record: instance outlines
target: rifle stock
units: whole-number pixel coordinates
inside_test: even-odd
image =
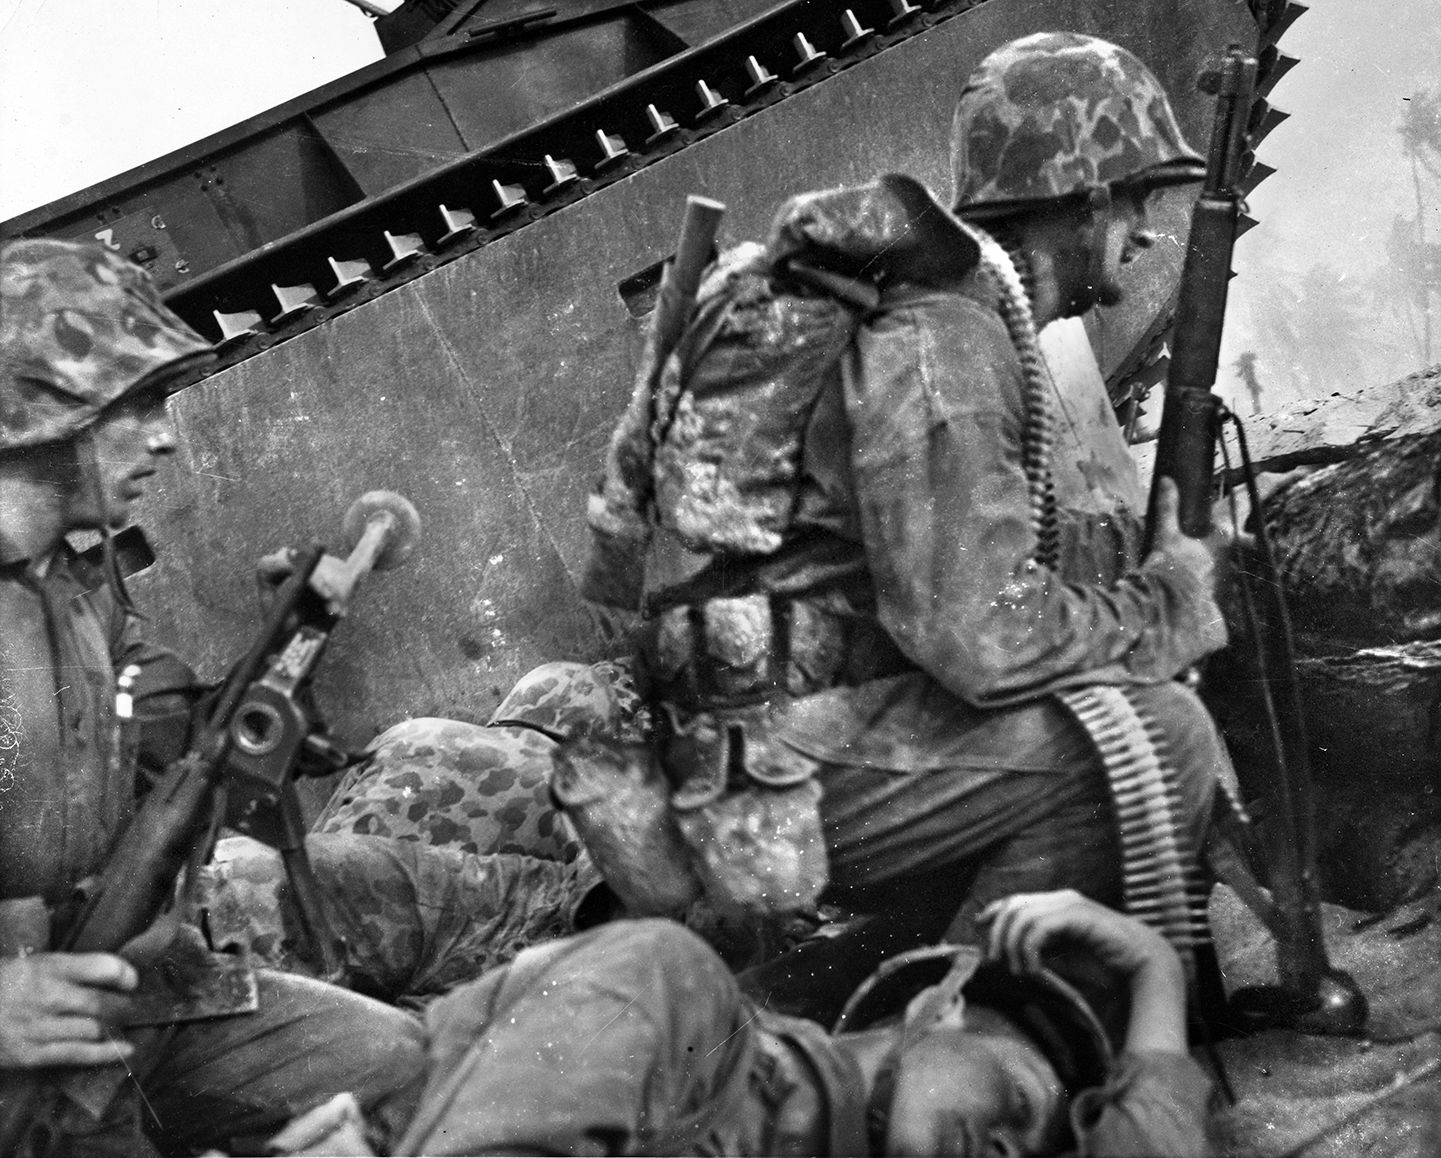
[[[1352,979],[1329,963],[1322,930],[1314,848],[1309,747],[1295,672],[1289,618],[1273,565],[1259,578],[1237,575],[1250,636],[1246,678],[1237,682],[1233,694],[1253,697],[1252,712],[1268,721],[1267,742],[1252,753],[1254,768],[1246,780],[1263,813],[1265,857],[1272,902],[1263,915],[1275,940],[1280,989],[1262,988],[1240,997],[1245,1014],[1257,1023],[1283,1023],[1314,1032],[1353,1033],[1366,1022],[1366,1001]],[[1171,354],[1146,527],[1147,550],[1155,536],[1161,478],[1171,478],[1178,485],[1180,530],[1198,539],[1211,533],[1215,453],[1221,407],[1214,393],[1235,234],[1242,199],[1239,184],[1246,145],[1245,127],[1256,79],[1257,62],[1234,46],[1213,79],[1218,100],[1205,181],[1193,214],[1171,342]],[[1270,564],[1263,526],[1259,535],[1263,564]]]

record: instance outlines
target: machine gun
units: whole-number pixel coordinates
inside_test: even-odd
[[[1254,487],[1252,493],[1261,576],[1238,567],[1238,592],[1250,640],[1236,660],[1249,668],[1233,688],[1256,699],[1255,714],[1267,721],[1268,743],[1258,747],[1247,789],[1259,805],[1269,898],[1252,888],[1249,901],[1274,935],[1280,987],[1258,987],[1234,995],[1236,1010],[1257,1024],[1287,1024],[1310,1032],[1355,1033],[1366,1023],[1367,1003],[1352,978],[1329,963],[1320,919],[1308,737],[1297,685],[1290,624]],[[1160,478],[1173,478],[1179,493],[1179,524],[1184,534],[1201,539],[1211,533],[1215,451],[1224,407],[1213,393],[1238,214],[1248,115],[1257,69],[1257,61],[1233,46],[1219,70],[1202,81],[1218,100],[1203,189],[1194,209],[1171,340],[1171,355],[1147,521],[1148,540],[1156,528]]]
[[[419,536],[419,518],[413,506],[397,493],[371,492],[361,496],[348,510],[343,527],[353,547],[343,561],[313,545],[290,563],[290,573],[276,591],[257,638],[220,686],[187,752],[168,767],[117,842],[103,870],[76,907],[59,918],[53,941],[58,952],[116,952],[152,926],[171,904],[183,868],[206,861],[222,823],[258,837],[282,852],[305,938],[325,977],[339,981],[344,969],[344,937],[329,917],[304,848],[304,829],[294,783],[296,765],[308,749],[311,767],[323,772],[333,767],[334,748],[316,726],[309,702],[310,685],[325,648],[363,576],[404,563]],[[115,1089],[94,1071],[78,1070],[47,1080],[37,1075],[10,1075],[0,1097],[0,1154],[22,1154],[33,1123],[50,1119],[59,1098],[71,1097],[94,1110],[108,1102]],[[243,1001],[228,1012],[243,1012]]]

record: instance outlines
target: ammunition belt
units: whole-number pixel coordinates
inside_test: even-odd
[[[1122,855],[1123,893],[1126,911],[1163,935],[1183,959],[1189,976],[1195,973],[1194,947],[1210,941],[1206,884],[1201,878],[1198,859],[1181,825],[1178,772],[1165,747],[1163,734],[1121,687],[1093,686],[1058,693],[1058,698],[1073,712],[1096,746],[1107,777],[1115,812]]]
[[[642,649],[650,681],[662,699],[689,710],[734,708],[762,702],[779,694],[799,696],[894,675],[915,669],[884,630],[871,616],[837,613],[808,600],[768,594],[754,594],[671,606],[652,619]]]
[[[1195,978],[1195,946],[1209,940],[1205,884],[1200,880],[1198,860],[1180,824],[1178,772],[1165,749],[1164,733],[1121,688],[1096,685],[1057,693],[1057,698],[1071,710],[1094,743],[1104,767],[1114,807],[1122,856],[1125,910],[1165,936],[1185,962],[1188,976]],[[1029,522],[1036,539],[1035,560],[1043,566],[1055,568],[1059,552],[1058,523],[1052,465],[1054,447],[1051,385],[1039,345],[1024,276],[1017,257],[977,228],[984,263],[1000,290],[1001,315],[1022,366],[1025,421],[1021,465],[1028,484]]]

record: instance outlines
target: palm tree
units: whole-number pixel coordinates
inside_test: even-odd
[[[1428,242],[1425,235],[1424,222],[1427,208],[1422,177],[1423,172],[1441,182],[1441,88],[1430,90],[1421,90],[1408,99],[1398,130],[1405,152],[1410,160],[1417,211],[1414,227],[1415,265],[1419,274],[1415,287],[1422,331],[1421,343],[1424,363],[1428,365],[1432,362],[1432,332],[1431,299],[1441,288],[1441,244]]]

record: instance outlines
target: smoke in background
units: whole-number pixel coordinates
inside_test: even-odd
[[[1272,411],[1295,401],[1385,383],[1441,360],[1441,42],[1441,3],[1376,4],[1371,0],[1317,0],[1283,37],[1279,48],[1301,62],[1268,95],[1273,105],[1292,114],[1258,148],[1258,158],[1276,169],[1253,193],[1249,212],[1262,223],[1238,241],[1221,367],[1222,391],[1239,413]]]

